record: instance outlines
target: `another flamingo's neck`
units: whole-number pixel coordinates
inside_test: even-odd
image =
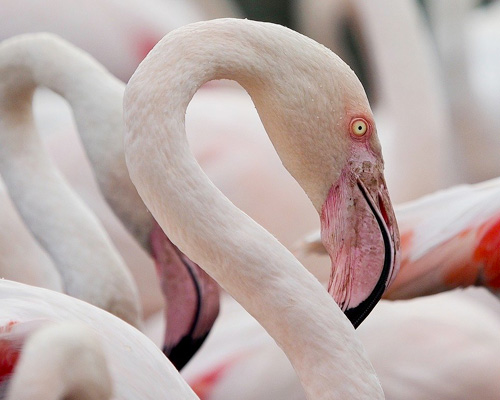
[[[148,238],[152,225],[152,219],[145,208],[128,176],[123,154],[123,136],[122,103],[124,84],[114,77],[89,55],[54,36],[49,34],[28,34],[3,41],[0,46],[0,70],[2,78],[0,84],[2,108],[10,114],[10,118],[25,121],[28,130],[32,130],[32,104],[32,94],[37,87],[44,86],[60,95],[70,103],[80,136],[95,173],[96,178],[105,198],[126,227],[144,247],[148,246]],[[24,137],[18,135],[17,141],[25,141]]]
[[[70,91],[72,79],[79,74],[85,77],[86,70],[78,67],[79,63],[64,52],[60,53],[60,43],[51,37],[42,35],[32,42],[31,37],[3,42],[0,47],[0,172],[8,188],[9,193],[22,217],[36,238],[51,256],[63,279],[66,293],[109,311],[137,327],[140,320],[140,307],[137,290],[131,275],[99,221],[83,202],[69,187],[59,171],[45,151],[33,121],[31,100],[34,89],[39,85],[45,85],[70,98],[72,102],[78,103],[77,96],[83,95],[82,88]],[[53,59],[62,60],[61,71],[53,70],[55,61],[47,61]],[[92,103],[92,99],[82,96],[81,103]],[[65,70],[64,61],[71,67]]]
[[[353,100],[347,93],[349,89],[358,90],[361,86],[348,67],[323,47],[300,35],[276,25],[237,20],[220,20],[196,24],[181,29],[163,39],[148,56],[133,76],[125,93],[126,157],[131,177],[144,201],[169,237],[184,253],[201,266],[258,320],[274,338],[292,362],[310,399],[355,398],[383,398],[382,390],[351,325],[318,281],[269,233],[233,205],[208,179],[191,154],[185,134],[184,117],[187,106],[197,89],[210,79],[235,79],[250,93],[271,139],[286,166],[303,186],[318,209],[338,171],[331,165],[344,160],[334,160],[327,154],[338,154],[342,139],[333,136],[336,124],[342,125],[345,117],[345,104]],[[356,104],[363,108],[367,99],[362,96]]]

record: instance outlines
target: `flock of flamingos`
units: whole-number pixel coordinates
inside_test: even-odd
[[[302,34],[279,25],[242,19],[230,1],[112,0],[31,2],[7,0],[0,13],[0,227],[0,400],[265,399],[430,399],[500,399],[500,303],[500,180],[499,89],[500,3],[469,0],[369,0],[296,1],[295,9]],[[340,28],[348,23],[359,44],[356,53],[347,44]],[[368,95],[349,64],[361,66],[363,79],[368,79]]]

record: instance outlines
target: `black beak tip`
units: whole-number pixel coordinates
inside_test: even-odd
[[[382,236],[384,244],[384,262],[381,274],[374,289],[365,300],[355,307],[346,309],[344,313],[351,322],[355,329],[360,325],[373,309],[381,298],[387,286],[394,260],[393,248],[390,234],[386,224],[383,218],[375,208],[371,199],[363,185],[358,180],[358,186],[366,200],[379,226]]]
[[[190,336],[185,336],[174,346],[169,349],[166,345],[163,349],[163,352],[169,359],[176,368],[180,371],[189,361],[193,356],[199,349],[205,340],[208,334],[198,338],[194,338]]]
[[[355,329],[361,324],[368,315],[369,313],[370,312],[362,308],[362,304],[359,306],[345,310],[344,313],[351,322]]]
[[[385,284],[379,281],[379,283],[369,296],[362,302],[357,306],[353,308],[349,308],[344,311],[344,313],[351,322],[355,329],[361,324],[374,308],[378,302],[381,298],[385,290]]]

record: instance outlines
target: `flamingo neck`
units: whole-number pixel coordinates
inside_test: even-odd
[[[0,172],[16,207],[32,233],[50,255],[63,279],[66,293],[107,310],[137,326],[140,320],[140,308],[137,290],[131,275],[97,218],[70,188],[46,152],[34,125],[31,107],[32,94],[37,85],[43,84],[67,96],[61,87],[68,84],[73,73],[85,74],[84,70],[69,69],[57,79],[58,75],[43,57],[66,60],[72,65],[71,55],[58,53],[51,45],[51,37],[40,36],[41,42],[26,42],[6,41],[0,47],[0,133]]]
[[[127,228],[144,247],[148,248],[148,239],[152,224],[151,217],[144,206],[128,176],[123,153],[123,137],[122,104],[124,84],[114,77],[86,53],[49,34],[27,34],[4,41],[0,46],[0,70],[2,78],[0,85],[0,97],[2,101],[2,108],[16,124],[23,124],[26,131],[34,131],[32,116],[32,94],[37,87],[44,86],[60,95],[70,103],[82,142],[94,170],[97,181],[106,200]],[[26,135],[19,135],[8,138],[18,145],[26,140]]]
[[[300,93],[310,100],[318,85],[307,72],[306,59],[312,62],[313,76],[326,63],[340,69],[339,61],[313,42],[282,27],[248,21],[221,20],[191,25],[164,38],[148,56],[131,79],[125,94],[126,157],[131,177],[145,203],[168,236],[184,253],[201,266],[263,325],[289,357],[301,380],[309,399],[354,398],[383,398],[381,388],[351,325],[321,285],[274,237],[237,208],[209,181],[190,152],[185,133],[184,118],[187,105],[198,88],[208,80],[225,78],[237,80],[251,95],[272,141],[287,168],[299,177],[310,197],[319,201],[326,183],[310,178],[315,168],[321,168],[328,160],[320,155],[306,162],[316,138],[327,146],[337,146],[321,136],[324,128],[316,117],[326,102],[334,115],[342,113],[333,97],[314,97],[315,105],[287,93],[286,79],[296,83]],[[303,100],[308,109],[299,115],[294,112]],[[275,58],[283,67],[282,72],[273,72]],[[324,91],[333,92],[327,78]],[[300,119],[312,111],[311,121]],[[334,79],[333,89],[341,85]],[[294,80],[297,74],[306,80]],[[320,190],[310,189],[317,183]],[[300,161],[308,168],[299,168]],[[335,69],[328,74],[335,76]],[[340,72],[347,73],[345,66]]]

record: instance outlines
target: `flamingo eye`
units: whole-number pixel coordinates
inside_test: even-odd
[[[359,118],[354,120],[351,123],[351,133],[357,137],[361,137],[365,135],[368,130],[368,123],[363,119]]]

